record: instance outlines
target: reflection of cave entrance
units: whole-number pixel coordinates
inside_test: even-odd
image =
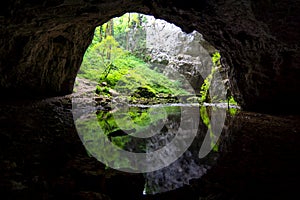
[[[96,28],[93,41],[86,52],[79,72],[78,77],[90,79],[99,83],[96,93],[112,96],[116,94],[114,88],[117,83],[127,85],[129,92],[133,88],[140,88],[143,90],[135,92],[135,96],[142,96],[136,94],[147,94],[147,96],[169,96],[179,91],[177,86],[181,86],[182,89],[188,90],[183,83],[183,79],[188,81],[191,86],[193,91],[187,91],[187,96],[190,92],[194,92],[198,95],[206,77],[212,72],[212,66],[217,67],[222,74],[224,79],[227,79],[226,71],[221,67],[219,59],[212,62],[212,56],[218,54],[217,50],[207,42],[203,38],[201,34],[195,31],[191,33],[187,34],[178,27],[163,20],[153,18],[154,17],[137,13],[128,13],[118,18],[113,18],[103,25]],[[140,73],[136,73],[136,68],[143,66]],[[178,72],[183,76],[179,77],[173,73],[173,71]],[[167,83],[159,79],[164,79],[171,80]],[[135,81],[138,86],[131,86]],[[120,81],[123,76],[127,76],[124,80]],[[149,83],[144,83],[146,79]],[[156,75],[157,73],[164,76]],[[148,67],[144,70],[144,66]]]

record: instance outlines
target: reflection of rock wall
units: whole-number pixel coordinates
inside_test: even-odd
[[[180,108],[182,112],[179,114],[168,115],[164,122],[164,128],[162,128],[160,132],[149,139],[147,143],[147,152],[153,152],[167,148],[167,153],[173,156],[176,152],[180,152],[187,147],[188,149],[178,156],[176,160],[167,165],[163,168],[150,172],[144,174],[145,182],[145,194],[153,194],[171,191],[189,184],[192,179],[197,179],[203,176],[210,168],[212,163],[209,162],[201,163],[198,154],[199,148],[207,129],[203,123],[194,119],[199,119],[199,107]],[[169,157],[166,157],[165,154],[158,154],[156,157],[156,163],[169,163]]]
[[[187,79],[198,94],[201,86],[205,77],[209,74],[212,65],[211,58],[209,54],[214,52],[216,50],[203,39],[201,34],[195,31],[189,34],[187,34],[178,27],[163,20],[155,19],[152,17],[148,17],[148,23],[145,29],[146,31],[146,46],[148,50],[152,57],[152,62],[162,66],[165,74],[169,75],[174,69],[184,75],[185,79]],[[205,45],[206,49],[201,45]]]
[[[166,192],[180,188],[186,185],[189,185],[191,180],[201,178],[210,168],[210,166],[205,164],[200,164],[196,162],[197,158],[189,151],[186,151],[183,156],[167,167],[167,168],[144,174],[146,181],[146,194],[154,194],[159,193]]]
[[[146,184],[145,185],[145,194],[154,194],[166,192],[192,184],[192,181],[198,179],[202,178],[204,174],[211,173],[210,169],[215,167],[219,161],[220,158],[227,152],[231,145],[232,141],[231,134],[232,134],[228,128],[234,123],[234,117],[228,115],[225,117],[226,113],[225,110],[216,108],[209,107],[205,108],[206,110],[212,117],[209,122],[212,128],[212,132],[208,131],[207,127],[201,119],[199,122],[188,122],[194,117],[196,112],[199,113],[199,108],[194,107],[186,110],[182,113],[184,117],[184,121],[176,121],[175,117],[168,121],[166,121],[167,126],[167,134],[177,136],[183,132],[180,131],[186,131],[186,134],[182,134],[182,136],[187,137],[188,133],[192,132],[188,129],[192,126],[197,124],[197,134],[192,143],[184,153],[174,162],[162,169],[150,172],[144,174]],[[147,149],[150,153],[157,150],[164,147],[161,145],[170,144],[172,138],[162,138],[159,133],[150,139],[152,143],[148,143]],[[213,151],[211,145],[212,140],[204,141],[209,134],[212,137],[218,137],[217,148]],[[199,158],[200,150],[202,148],[202,154],[205,150],[207,147],[209,152],[204,158]],[[179,144],[170,148],[170,152],[176,152],[182,145]],[[223,124],[222,130],[219,131],[216,124]],[[156,157],[163,162],[168,159],[162,156],[163,157]],[[187,112],[193,117],[186,116]],[[186,139],[181,138],[181,142]],[[224,120],[222,123],[222,117]],[[178,128],[180,124],[181,128]]]

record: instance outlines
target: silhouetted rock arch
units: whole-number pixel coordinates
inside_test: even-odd
[[[8,3],[1,3],[1,24],[0,55],[1,59],[0,70],[0,87],[1,97],[5,92],[9,95],[22,93],[35,96],[44,95],[51,96],[71,93],[76,75],[82,61],[83,54],[91,41],[95,27],[107,21],[112,17],[119,16],[127,12],[138,12],[152,15],[176,24],[188,33],[195,30],[203,34],[204,38],[219,50],[224,58],[222,62],[230,66],[229,77],[233,94],[243,109],[272,112],[279,108],[291,112],[295,111],[298,107],[296,95],[299,91],[299,37],[300,28],[299,18],[300,4],[288,0],[278,1],[260,1],[255,3],[249,0],[233,1],[184,1],[170,0],[166,1],[158,0],[149,1],[143,0],[134,1],[128,0],[105,0],[101,1],[83,0],[72,1],[62,0],[42,0],[38,1],[30,0],[13,0]]]

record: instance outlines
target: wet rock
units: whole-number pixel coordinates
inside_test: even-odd
[[[102,81],[101,86],[107,86],[107,82],[103,82]]]
[[[118,92],[112,89],[109,89],[109,94],[112,96],[118,96],[120,94]]]
[[[143,87],[138,87],[132,96],[134,97],[141,98],[141,97],[146,99],[150,99],[156,96],[154,92],[152,92],[149,88]]]

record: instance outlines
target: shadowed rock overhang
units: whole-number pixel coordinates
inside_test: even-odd
[[[18,94],[25,94],[33,96],[51,96],[68,94],[72,92],[74,82],[84,54],[93,37],[95,27],[104,23],[113,17],[122,15],[127,12],[138,12],[153,15],[177,25],[187,32],[195,30],[201,33],[203,37],[218,49],[223,57],[222,61],[223,65],[230,66],[229,73],[230,82],[234,97],[245,110],[274,112],[278,110],[289,112],[295,112],[299,106],[296,96],[299,91],[299,71],[300,2],[284,0],[278,1],[252,1],[248,0],[232,1],[196,1],[188,0],[184,1],[140,0],[135,1],[127,0],[104,0],[100,1],[90,0],[12,0],[1,4],[0,75],[0,92],[7,95]]]

